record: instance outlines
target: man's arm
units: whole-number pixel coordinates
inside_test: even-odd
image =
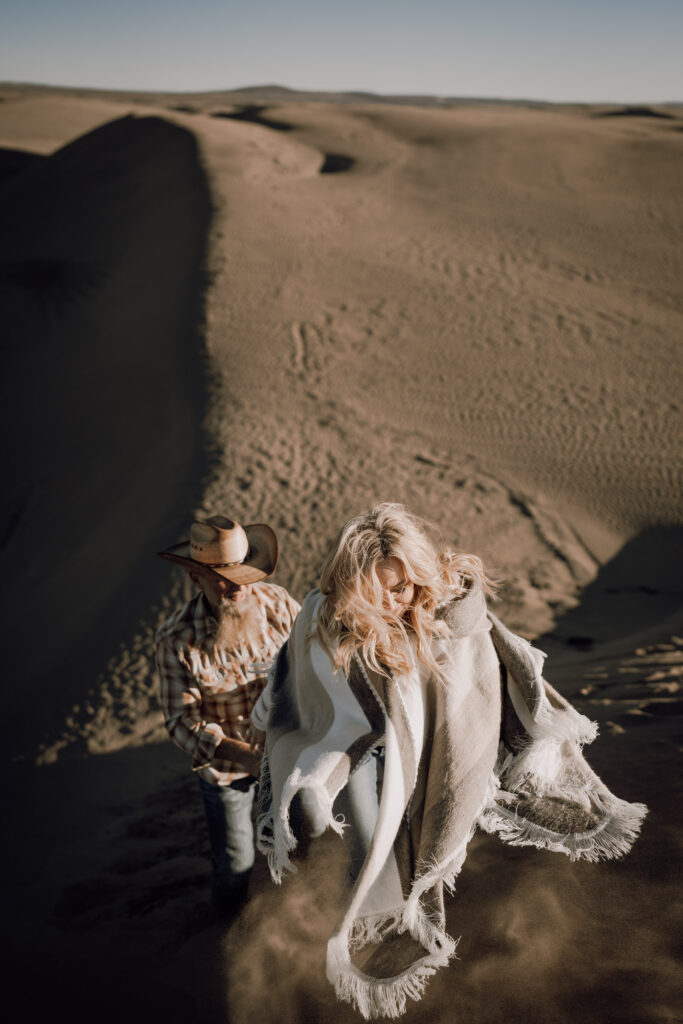
[[[254,745],[226,736],[217,746],[214,756],[238,763],[243,769],[258,778],[260,774],[261,759],[263,751],[254,741]]]
[[[178,747],[191,756],[193,770],[198,770],[209,765],[217,757],[232,761],[245,771],[255,775],[259,775],[261,751],[252,749],[248,743],[227,737],[218,723],[206,722],[202,713],[201,698],[191,675],[179,661],[175,650],[169,640],[162,640],[157,643],[156,659],[160,685],[160,701],[167,731]]]

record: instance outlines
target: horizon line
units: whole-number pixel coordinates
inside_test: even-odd
[[[588,106],[619,105],[627,107],[682,106],[683,100],[622,100],[606,99],[574,100],[570,99],[552,100],[521,96],[509,97],[459,94],[417,93],[406,92],[386,93],[363,89],[304,89],[275,83],[199,89],[177,89],[97,86],[2,79],[0,87],[12,86],[28,88],[147,95],[186,96],[199,96],[265,91],[271,90],[285,92],[323,102],[325,97],[368,97],[390,102],[411,101],[431,102],[435,106],[458,102],[514,104],[540,104],[548,106]]]

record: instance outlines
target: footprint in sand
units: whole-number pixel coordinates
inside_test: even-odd
[[[328,360],[322,350],[324,342],[324,338],[321,331],[314,323],[296,321],[291,326],[291,334],[293,342],[293,354],[292,363],[295,373],[308,382],[320,380],[320,375]]]

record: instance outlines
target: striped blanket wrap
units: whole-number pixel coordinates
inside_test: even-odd
[[[355,655],[348,676],[334,668],[327,653],[312,635],[322,597],[318,589],[308,594],[287,644],[280,651],[271,679],[271,707],[261,781],[257,835],[258,848],[267,855],[273,880],[279,883],[285,871],[297,871],[290,858],[297,844],[289,819],[292,798],[306,788],[330,828],[341,834],[345,824],[333,810],[334,800],[368,752],[384,741],[385,757],[377,820],[367,854],[327,949],[327,975],[339,998],[353,1003],[365,1018],[400,1016],[408,998],[420,999],[427,979],[453,955],[456,943],[446,934],[443,890],[452,890],[476,826],[499,835],[505,842],[560,851],[575,859],[596,860],[621,856],[632,846],[647,808],[617,799],[590,768],[581,754],[582,744],[595,738],[597,727],[581,715],[542,679],[543,654],[505,628],[487,609],[482,590],[474,587],[466,596],[438,609],[447,626],[446,637],[434,640],[434,652],[444,678],[415,669],[401,677],[373,675]]]

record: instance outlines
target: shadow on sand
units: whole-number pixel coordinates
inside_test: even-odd
[[[683,562],[683,526],[658,526],[646,529],[627,543],[610,562],[603,566],[594,581],[583,591],[579,604],[559,619],[552,630],[533,642],[542,649],[589,651],[597,646],[623,641],[656,628],[683,608],[683,582],[681,578],[681,566]]]
[[[199,496],[207,466],[202,426],[207,393],[203,331],[206,245],[213,205],[193,134],[160,118],[130,116],[102,126],[47,158],[29,160],[0,191],[0,294],[4,348],[0,400],[3,434],[11,440],[0,520],[0,559],[6,603],[1,630],[8,678],[21,678],[21,689],[8,688],[17,751],[49,721],[82,698],[122,638],[131,635],[140,618],[168,587],[168,572],[154,552],[177,537]]]
[[[645,106],[627,106],[612,110],[596,112],[593,116],[596,118],[606,118],[629,117],[664,119],[670,120],[675,119],[674,115]]]
[[[355,165],[355,160],[351,157],[342,154],[326,153],[319,171],[320,174],[340,173],[351,169]]]
[[[0,188],[12,178],[24,171],[30,165],[38,163],[44,159],[42,155],[20,150],[4,148],[0,148]]]
[[[89,1022],[144,1024],[158,1020],[217,1024],[226,1021],[222,945],[229,924],[216,919],[211,907],[209,850],[198,785],[185,757],[168,741],[100,756],[64,757],[58,763],[31,769],[12,764],[4,774],[15,838],[11,853],[5,845],[2,869],[10,882],[5,906],[6,919],[14,922],[11,950],[6,950],[5,963],[21,996],[24,1020],[35,1021],[49,1004],[51,1014],[77,1024]],[[191,952],[181,961],[181,977],[173,970],[173,957],[199,934],[211,955],[207,964],[193,962]],[[40,963],[40,986],[35,983],[36,962]],[[258,866],[265,882],[265,861]]]
[[[241,121],[245,121],[275,130],[285,132],[293,130],[293,124],[264,117],[263,112],[269,109],[267,106],[259,105],[244,105],[233,112],[223,111],[216,111],[211,114],[212,117]]]

